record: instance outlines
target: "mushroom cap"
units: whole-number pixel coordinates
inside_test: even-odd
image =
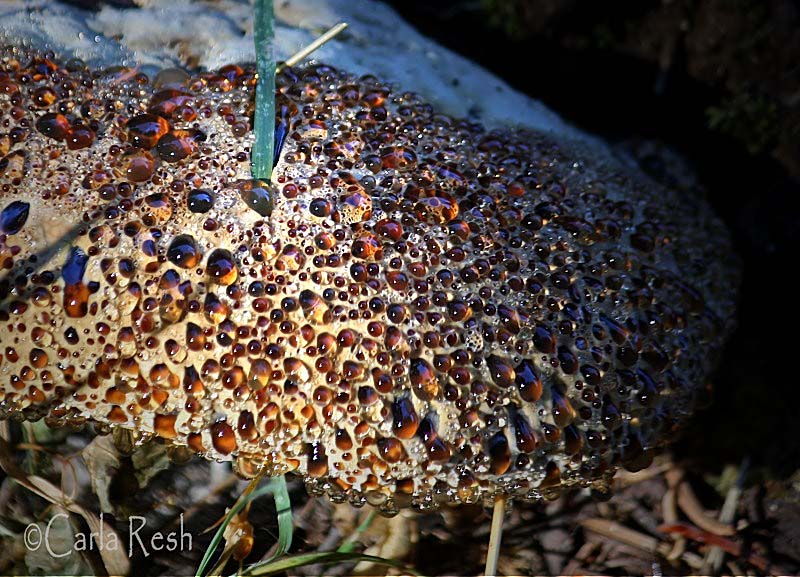
[[[277,123],[285,139],[271,184],[249,179],[255,70],[234,65],[188,78],[148,77],[123,67],[98,72],[14,47],[0,52],[0,415],[47,420],[53,426],[87,420],[162,438],[213,459],[234,461],[243,475],[265,467],[270,474],[300,473],[312,491],[358,504],[368,502],[389,513],[407,505],[420,508],[506,496],[534,500],[571,485],[605,487],[617,467],[644,467],[653,449],[669,439],[692,412],[732,323],[738,277],[727,232],[703,200],[662,188],[580,145],[529,132],[488,132],[477,124],[440,115],[425,101],[368,76],[357,78],[323,64],[284,70],[277,78]]]

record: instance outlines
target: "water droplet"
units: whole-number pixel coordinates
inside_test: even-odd
[[[26,223],[29,213],[30,205],[28,202],[20,201],[13,201],[4,208],[0,214],[0,230],[9,235],[18,233]]]
[[[439,393],[439,383],[432,367],[425,359],[419,357],[411,359],[409,369],[409,377],[413,390],[417,397],[424,401],[428,401],[437,397]]]
[[[514,425],[517,448],[524,453],[530,453],[535,450],[539,443],[535,432],[531,427],[524,415],[520,411],[515,411],[512,417],[512,420]]]
[[[38,131],[44,135],[59,141],[64,140],[68,135],[70,131],[70,124],[68,120],[64,115],[56,113],[48,113],[43,115],[36,120],[35,126]]]
[[[132,146],[140,148],[151,149],[158,143],[159,139],[169,131],[170,127],[168,122],[160,116],[145,113],[134,117],[129,120],[126,127],[128,131],[128,140]]]
[[[419,424],[419,420],[412,401],[407,397],[402,397],[397,399],[392,403],[393,429],[396,436],[401,439],[410,439],[416,434]]]
[[[227,249],[216,249],[209,255],[206,270],[207,274],[211,277],[211,279],[221,285],[226,286],[235,282],[238,277],[238,272],[235,261],[232,254]]]
[[[499,431],[487,440],[487,449],[490,459],[490,469],[493,475],[501,475],[507,471],[511,464],[511,454],[508,442],[503,431]]]
[[[233,428],[225,421],[218,421],[211,426],[211,435],[214,448],[220,453],[226,455],[236,450],[237,444]]]
[[[328,472],[328,461],[323,444],[319,441],[316,441],[308,444],[308,461],[307,470],[309,475],[313,477],[322,477]]]
[[[248,206],[262,216],[267,217],[271,215],[273,210],[275,193],[274,189],[266,181],[255,179],[242,181],[238,184],[239,192],[242,199]]]
[[[534,402],[540,398],[542,393],[542,382],[531,361],[525,358],[516,368],[516,384],[521,396],[525,401]]]
[[[175,237],[172,241],[167,251],[167,257],[170,262],[184,269],[193,268],[197,266],[202,256],[195,240],[191,235],[186,234],[182,234]]]

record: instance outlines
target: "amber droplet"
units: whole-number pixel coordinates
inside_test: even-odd
[[[432,367],[424,358],[411,358],[409,370],[409,377],[413,390],[417,397],[424,401],[428,401],[437,397],[439,393],[439,383]]]
[[[545,468],[545,475],[540,484],[540,488],[551,487],[561,484],[561,473],[559,468],[555,462],[549,461]]]
[[[419,220],[435,224],[446,224],[453,220],[458,216],[459,210],[459,206],[456,200],[446,193],[440,192],[435,196],[421,198],[414,207],[414,211]]]
[[[535,450],[538,444],[537,436],[525,417],[521,412],[518,411],[513,414],[513,422],[515,430],[516,443],[519,450],[523,453],[529,453]]]
[[[388,463],[395,463],[406,457],[407,455],[402,443],[398,440],[393,438],[382,438],[377,441],[380,456]]]
[[[159,138],[156,147],[157,154],[161,160],[170,163],[176,163],[192,155],[196,151],[198,135],[189,131],[175,130],[165,134]]]
[[[530,402],[535,402],[541,397],[542,391],[542,382],[538,374],[530,360],[524,359],[516,368],[515,372],[516,376],[515,381],[520,394],[523,400]]]
[[[396,436],[401,439],[409,439],[413,437],[417,431],[419,423],[419,418],[412,402],[409,397],[402,397],[397,399],[392,403],[393,429]]]
[[[77,318],[85,316],[88,310],[88,302],[90,294],[89,288],[82,280],[89,257],[83,250],[78,247],[74,247],[68,256],[67,260],[62,268],[62,277],[65,284],[63,294],[63,303],[64,309],[68,317],[73,318]]]
[[[574,455],[580,452],[583,445],[583,439],[580,430],[572,424],[564,428],[563,434],[565,446],[565,450],[568,455]]]
[[[552,413],[555,424],[560,428],[563,428],[570,424],[576,418],[576,413],[568,398],[561,394],[556,387],[551,387],[552,403]]]
[[[64,140],[68,135],[70,131],[70,124],[68,120],[64,115],[56,113],[48,113],[43,115],[36,120],[35,126],[38,131],[44,135],[59,141]]]
[[[353,445],[352,440],[346,429],[337,429],[335,435],[335,441],[337,448],[343,451],[347,451],[351,449]]]
[[[170,415],[156,414],[154,417],[154,431],[160,436],[164,438],[171,439],[176,437],[175,424],[177,416],[175,415]]]
[[[44,86],[33,91],[31,95],[31,99],[36,106],[40,108],[47,108],[55,102],[57,98],[55,91],[51,87]]]
[[[133,154],[125,159],[125,174],[128,181],[133,183],[146,182],[152,177],[155,169],[155,160],[149,152],[144,151],[137,154]]]
[[[318,478],[324,476],[328,470],[328,461],[323,444],[319,440],[308,444],[308,463],[307,470],[309,475]]]
[[[620,426],[622,419],[619,409],[614,405],[609,397],[605,396],[603,401],[602,418],[603,425],[609,430],[614,430]]]
[[[22,201],[13,201],[4,208],[0,214],[0,230],[8,235],[12,235],[18,233],[26,223],[29,213],[30,203]]]
[[[77,150],[90,147],[93,143],[95,138],[95,133],[89,128],[85,126],[77,126],[70,131],[66,138],[67,147],[71,150]]]
[[[201,433],[190,433],[187,438],[187,443],[190,448],[196,452],[201,453],[205,452],[205,448],[203,444],[202,437]]]
[[[274,203],[273,199],[275,195],[274,189],[265,181],[256,179],[242,181],[238,186],[240,195],[243,201],[252,209],[262,216],[267,217],[272,214]]]
[[[501,475],[507,471],[511,464],[511,454],[508,442],[503,431],[498,431],[487,441],[487,449],[490,459],[490,468],[492,473],[496,475]]]
[[[490,355],[487,359],[487,364],[493,381],[499,386],[505,388],[509,387],[515,382],[516,376],[515,370],[508,361],[495,355]]]
[[[207,274],[211,277],[211,279],[221,285],[226,286],[230,285],[236,281],[238,277],[238,272],[234,258],[230,251],[223,249],[216,249],[209,255],[206,270]]]
[[[218,421],[211,426],[211,432],[212,442],[215,448],[218,452],[226,455],[231,453],[236,450],[237,444],[233,428],[225,421]]]
[[[555,338],[548,328],[538,324],[534,329],[533,334],[533,342],[535,347],[540,351],[547,354],[554,352],[556,347],[556,340]]]
[[[186,234],[182,234],[175,237],[172,241],[167,251],[167,257],[170,262],[184,269],[193,268],[197,266],[202,256],[195,240],[191,235]]]
[[[159,139],[169,131],[170,127],[168,122],[160,116],[152,114],[141,114],[129,120],[127,124],[128,136],[128,141],[135,147],[149,149],[154,147],[158,143]]]

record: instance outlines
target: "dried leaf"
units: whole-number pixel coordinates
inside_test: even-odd
[[[110,436],[99,436],[94,438],[90,444],[82,450],[83,459],[89,472],[93,491],[98,498],[101,511],[110,513],[114,511],[109,498],[109,489],[115,473],[120,466],[120,456]]]
[[[387,559],[399,560],[408,556],[412,549],[412,535],[416,534],[414,514],[404,510],[399,514],[391,518],[382,517],[376,518],[365,532],[363,537],[376,539],[375,544],[369,547],[364,551],[365,555]],[[376,571],[376,564],[362,561],[353,570],[354,575],[374,575]]]
[[[169,468],[170,464],[166,446],[155,442],[149,442],[135,449],[131,457],[139,487],[143,488],[147,486],[151,479],[161,472]]]
[[[27,527],[25,537],[26,543],[25,564],[31,575],[90,575],[93,571],[80,552],[80,548],[76,543],[75,530],[64,509],[54,508],[54,514],[48,522],[38,522]]]
[[[58,505],[73,513],[81,515],[89,526],[92,532],[99,533],[101,528],[104,534],[120,542],[119,538],[113,528],[99,518],[95,514],[76,503],[58,487],[44,478],[34,475],[29,476],[16,465],[13,458],[11,446],[7,441],[0,439],[0,467],[19,484],[53,504]],[[130,562],[123,548],[98,548],[101,557],[109,575],[126,575],[130,569]]]

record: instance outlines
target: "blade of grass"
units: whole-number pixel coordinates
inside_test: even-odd
[[[218,546],[222,540],[225,529],[235,515],[249,502],[259,497],[273,492],[273,487],[269,484],[254,490],[249,488],[254,486],[252,483],[248,488],[250,492],[246,490],[228,512],[220,524],[206,551],[194,577],[203,577],[205,570]],[[254,480],[256,484],[261,479],[258,477]]]
[[[256,100],[254,129],[255,139],[251,161],[252,165],[251,170],[253,177],[270,181],[273,167],[275,119],[275,81],[276,65],[274,51],[274,15],[273,0],[256,0],[254,29],[256,58],[258,81],[256,87]]]
[[[278,520],[279,535],[278,540],[277,547],[274,553],[267,561],[271,561],[286,554],[291,546],[293,534],[293,519],[291,507],[291,501],[288,493],[285,476],[281,476],[272,479],[266,487],[273,496],[275,503]]]
[[[239,573],[239,577],[250,576],[259,576],[272,575],[303,566],[317,564],[322,564],[326,565],[345,562],[358,561],[370,562],[375,564],[397,568],[412,575],[419,575],[403,564],[393,560],[369,555],[354,553],[328,552],[309,553],[287,556],[272,561],[259,563],[251,566]]]
[[[376,515],[376,512],[373,508],[369,513],[364,520],[348,538],[335,550],[340,553],[349,553],[353,551],[355,544],[358,539],[371,525]]]

